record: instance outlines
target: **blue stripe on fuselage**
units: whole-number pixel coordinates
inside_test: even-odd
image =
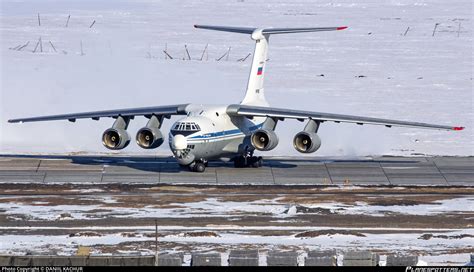
[[[223,136],[229,136],[241,133],[243,132],[239,129],[232,129],[234,130],[229,130],[225,131],[208,133],[203,135],[199,135],[191,137],[189,138],[192,139],[206,139]],[[249,127],[249,130],[252,131],[261,128],[263,125],[263,123]]]

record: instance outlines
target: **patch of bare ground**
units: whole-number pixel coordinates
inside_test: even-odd
[[[157,234],[154,232],[144,232],[146,233],[142,233],[143,237],[154,238],[157,236],[158,237],[163,237],[167,236],[167,234],[161,233],[160,232]]]
[[[256,235],[264,237],[269,236],[286,236],[293,235],[294,233],[293,231],[285,230],[260,230],[256,231],[247,231],[245,232],[249,235]]]
[[[195,187],[181,186],[177,186],[165,185],[163,186],[158,186],[147,188],[140,188],[140,189],[149,191],[153,191],[172,192],[187,192],[192,193],[196,192],[196,188]],[[207,188],[203,187],[198,189],[200,190],[198,191],[209,192],[216,190],[216,188],[211,186]]]
[[[70,191],[76,188],[72,185],[56,185],[34,184],[10,184],[2,183],[0,186],[0,194],[5,195],[48,195],[69,194],[69,190]]]
[[[376,186],[310,186],[281,186],[277,185],[251,186],[196,186],[188,185],[195,188],[195,192],[200,191],[202,187],[208,188],[210,187],[216,189],[212,193],[232,193],[267,194],[358,194],[362,193],[373,194],[474,194],[474,187],[441,187],[435,186],[419,187],[421,186],[413,187]]]
[[[405,215],[400,214],[380,216],[341,214],[298,214],[287,219],[283,218],[279,218],[275,221],[276,217],[263,215],[253,216],[218,217],[214,216],[210,217],[195,217],[188,219],[184,222],[182,218],[138,218],[116,217],[112,215],[104,217],[97,213],[102,210],[96,210],[85,213],[90,219],[86,220],[79,220],[75,219],[65,220],[35,220],[27,216],[20,214],[9,215],[3,219],[0,215],[0,222],[4,227],[13,226],[50,227],[54,226],[59,228],[63,227],[68,228],[77,228],[95,226],[100,227],[104,226],[108,227],[119,226],[135,226],[139,228],[143,226],[155,226],[155,219],[157,220],[159,226],[179,226],[194,227],[208,227],[216,226],[216,228],[229,225],[245,227],[260,226],[274,226],[303,227],[307,226],[334,227],[342,228],[346,227],[357,228],[407,228],[411,229],[434,228],[442,230],[452,228],[472,228],[472,220],[465,216],[461,215],[452,215],[447,218],[442,215],[429,216]],[[105,210],[107,213],[111,210]]]
[[[236,186],[184,185],[177,186],[163,185],[123,184],[96,184],[92,185],[74,184],[14,184],[2,183],[0,186],[0,194],[5,195],[66,195],[86,195],[109,194],[117,192],[124,193],[134,193],[143,194],[144,192],[149,193],[210,193],[227,195],[235,193],[246,194],[255,194],[259,195],[266,194],[357,194],[363,193],[370,194],[474,194],[474,187],[442,187],[438,186],[416,187],[372,186],[288,186],[281,185],[249,186]]]
[[[263,199],[268,199],[270,200],[274,198],[276,196],[272,195],[257,195],[241,194],[243,195],[238,194],[234,194],[232,195],[228,195],[220,196],[218,199],[218,200],[223,202],[228,201],[237,202],[241,202],[245,201],[246,202],[250,202],[259,201]]]
[[[297,238],[306,238],[317,237],[325,235],[331,236],[332,235],[351,235],[359,237],[366,237],[365,235],[359,232],[351,230],[338,230],[330,229],[328,230],[308,231],[296,234],[294,237]]]
[[[114,199],[118,201],[118,203],[110,203],[109,206],[119,206],[135,208],[142,208],[147,206],[160,207],[158,208],[169,207],[173,207],[180,208],[179,203],[189,203],[205,201],[208,197],[205,195],[190,194],[176,195],[169,195],[165,194],[161,195],[145,194],[141,194],[139,195],[114,195]],[[102,206],[108,206],[106,204]]]
[[[424,215],[390,214],[386,214],[383,216],[378,216],[350,214],[320,215],[303,214],[298,215],[298,219],[308,220],[310,225],[318,226],[337,227],[358,227],[362,228],[366,227],[387,228],[437,228],[441,229],[454,228],[468,228],[472,227],[472,221],[461,215],[451,215],[447,216],[441,215]]]
[[[190,187],[195,187],[195,191],[200,191],[202,187],[209,188],[215,188],[214,193],[237,193],[274,194],[335,194],[359,194],[361,193],[376,194],[437,194],[441,193],[448,194],[470,194],[474,193],[474,187],[443,187],[435,186],[419,187],[421,186],[413,187],[376,186],[312,186],[311,185],[305,186],[266,185],[262,186],[257,185],[247,186],[201,186],[187,185]]]
[[[334,202],[341,203],[345,205],[356,205],[361,202],[367,203],[368,205],[387,206],[392,206],[396,205],[405,206],[411,206],[425,204],[432,204],[439,205],[436,201],[440,201],[454,198],[458,196],[440,194],[442,195],[387,195],[381,194],[375,197],[373,195],[361,194],[346,194],[342,195],[336,194],[318,194],[313,196],[295,195],[288,195],[275,199],[279,203],[297,203],[301,205],[317,205],[323,203],[330,203]]]
[[[14,199],[8,198],[0,198],[0,203],[10,203],[12,202],[24,205],[37,206],[46,206],[67,205],[97,205],[103,203],[98,199],[89,198],[73,197],[68,197],[48,196],[28,197],[24,197],[20,196]]]
[[[122,237],[126,237],[130,238],[133,237],[137,237],[137,233],[131,232],[124,232],[120,234]]]
[[[219,237],[221,236],[216,233],[211,231],[200,231],[196,232],[187,232],[183,233],[183,236],[186,237]]]
[[[165,205],[154,205],[148,206],[148,208],[152,208],[167,209],[179,209],[184,207],[181,205],[176,204],[172,205],[168,205],[164,204]],[[197,210],[199,210],[198,208]]]
[[[197,195],[184,195],[180,196],[175,195],[171,196],[165,195],[150,195],[145,194],[141,195],[107,195],[115,202],[103,202],[106,200],[99,196],[95,196],[87,197],[70,195],[66,197],[62,196],[48,196],[26,197],[20,196],[14,199],[10,198],[0,198],[0,203],[10,203],[12,202],[24,205],[41,206],[74,205],[80,205],[84,206],[99,205],[105,208],[112,207],[139,208],[149,207],[164,208],[181,208],[180,203],[189,203],[202,201],[206,200],[207,196]]]
[[[446,239],[457,239],[470,238],[474,238],[474,235],[469,234],[451,235],[434,235],[430,233],[428,233],[420,236],[418,239],[429,240],[433,238]]]
[[[315,208],[307,207],[299,205],[296,205],[296,213],[304,213],[319,214],[323,214],[327,215],[336,213],[336,212],[329,209],[316,207]],[[335,209],[338,210],[342,210],[340,209]]]
[[[97,232],[89,231],[83,231],[85,232],[81,232],[73,233],[69,234],[69,237],[100,237],[103,235]]]

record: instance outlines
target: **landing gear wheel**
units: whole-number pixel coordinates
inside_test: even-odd
[[[262,167],[263,163],[263,159],[260,155],[257,160],[258,166],[258,167]]]
[[[200,162],[196,162],[194,166],[193,165],[193,170],[194,172],[198,172],[200,173],[204,172],[206,167],[204,163]]]
[[[250,157],[249,160],[249,166],[253,167],[254,168],[258,168],[259,166],[258,158],[256,157]]]
[[[250,167],[257,168],[262,166],[262,161],[263,163],[262,157],[257,157],[253,156],[247,157],[243,156],[239,156],[234,158],[234,167],[237,168]]]
[[[234,167],[237,168],[241,168],[245,167],[245,158],[243,156],[239,156],[234,159]]]

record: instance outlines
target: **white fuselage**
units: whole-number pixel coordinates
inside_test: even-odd
[[[222,160],[227,161],[237,156],[252,153],[255,148],[251,145],[250,138],[252,132],[262,127],[266,117],[255,117],[251,119],[244,117],[231,117],[226,113],[227,105],[201,105],[191,104],[186,107],[189,116],[177,121],[173,126],[169,135],[169,145],[175,157],[181,165],[189,165],[196,161]],[[264,95],[263,81],[268,48],[268,35],[263,35],[261,30],[257,29],[251,36],[256,42],[245,96],[241,104],[260,106],[269,106]],[[190,131],[181,131],[179,124],[189,124]],[[199,130],[192,127],[199,126]],[[178,130],[175,129],[178,124]]]
[[[183,165],[187,165],[199,160],[203,161],[218,160],[228,161],[237,156],[255,150],[250,142],[250,136],[252,132],[261,127],[266,118],[258,117],[251,119],[244,117],[230,117],[226,112],[227,106],[213,105],[201,105],[191,104],[186,107],[187,116],[175,122],[171,128],[169,135],[169,144],[172,151],[179,164]]]

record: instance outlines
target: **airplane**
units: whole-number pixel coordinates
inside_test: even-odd
[[[243,34],[247,34],[256,42],[245,95],[240,104],[220,105],[183,104],[87,112],[14,119],[8,121],[12,123],[60,120],[67,120],[74,122],[78,119],[89,118],[96,120],[106,117],[115,119],[113,125],[102,134],[102,142],[105,147],[112,150],[120,150],[128,146],[131,140],[127,130],[130,121],[137,116],[143,116],[149,119],[145,127],[141,128],[136,135],[136,143],[143,149],[155,149],[165,142],[161,129],[163,120],[175,115],[185,116],[173,124],[168,136],[169,146],[178,164],[195,172],[204,172],[210,160],[233,161],[235,168],[262,166],[262,156],[254,156],[255,151],[270,151],[278,145],[279,139],[275,132],[277,123],[286,119],[295,119],[302,122],[307,121],[304,129],[295,135],[293,141],[294,148],[301,153],[313,153],[321,147],[321,140],[317,133],[321,124],[327,122],[383,125],[389,128],[393,126],[460,131],[465,127],[432,124],[337,114],[270,107],[265,98],[263,85],[266,68],[269,39],[270,35],[344,30],[348,27],[276,28],[233,27],[224,26],[194,25],[195,28]]]

